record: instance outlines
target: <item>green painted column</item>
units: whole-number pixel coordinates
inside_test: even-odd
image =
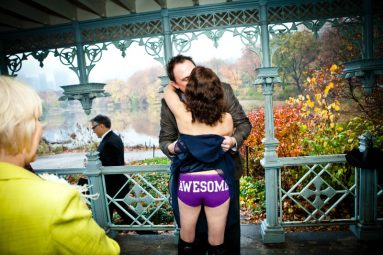
[[[91,206],[93,214],[93,218],[95,219],[98,224],[106,230],[109,228],[108,221],[109,223],[108,217],[107,204],[106,200],[104,184],[102,176],[101,167],[101,161],[99,160],[98,151],[93,151],[86,154],[87,160],[87,165],[84,174],[88,177],[88,181],[90,186],[90,194],[99,194],[99,198],[91,201]]]
[[[377,184],[378,176],[377,169],[370,169],[360,168],[359,170],[358,191],[358,214],[356,218],[358,224],[351,226],[350,230],[361,240],[376,240],[380,239],[383,234],[383,230],[382,225],[380,225],[377,219],[378,210],[377,205]],[[373,149],[373,138],[370,132],[366,132],[359,137],[360,140],[359,145],[359,151],[363,154],[363,158],[365,158],[369,150]]]
[[[261,231],[262,241],[265,243],[280,243],[285,241],[285,236],[284,231],[278,219],[278,195],[279,172],[280,170],[278,156],[276,152],[276,148],[279,142],[274,135],[274,128],[273,105],[272,96],[274,83],[279,82],[278,73],[278,68],[272,66],[271,68],[269,38],[267,12],[267,0],[262,0],[260,3],[260,16],[261,38],[261,42],[263,57],[262,67],[256,70],[257,76],[256,84],[262,85],[263,94],[265,98],[264,104],[265,112],[265,136],[262,142],[265,148],[264,157],[261,161],[261,163],[265,170],[266,196],[266,218],[261,225]]]
[[[162,21],[164,36],[164,49],[165,63],[167,63],[173,55],[172,48],[171,34],[172,34],[169,17],[168,10],[169,9],[162,9],[161,11]]]
[[[79,82],[80,84],[84,84],[88,83],[88,76],[86,70],[86,66],[85,55],[82,44],[82,38],[81,33],[78,22],[74,22],[73,26],[75,34],[76,46],[76,54],[78,66],[78,70]]]
[[[168,9],[162,9],[161,11],[163,28],[164,34],[164,53],[165,59],[164,68],[166,68],[166,65],[168,62],[173,56],[173,48],[171,37],[172,33],[170,24],[170,20],[169,16]],[[170,80],[165,69],[165,74],[164,75],[159,77],[161,80],[161,86],[159,92],[159,93],[163,93],[165,87],[169,84]],[[177,225],[176,221],[174,221],[176,228],[174,232],[174,243],[177,244],[179,240],[180,229]]]
[[[362,16],[363,28],[362,35],[363,35],[362,39],[363,43],[363,49],[362,51],[363,59],[371,59],[374,57],[373,38],[373,28],[372,1],[370,0],[367,0],[363,1],[363,18]]]
[[[166,65],[170,59],[173,55],[172,51],[172,47],[171,34],[172,34],[171,29],[169,17],[168,9],[162,9],[161,12],[163,29],[164,43],[164,55],[165,59],[164,68],[166,67]],[[159,90],[159,93],[163,93],[165,86],[170,83],[168,82],[170,81],[167,75],[165,69],[165,74],[164,75],[159,77],[161,80],[161,86]]]
[[[352,61],[344,63],[343,77],[348,79],[349,78],[357,77],[361,81],[364,92],[366,96],[370,96],[374,91],[375,87],[378,85],[376,80],[377,76],[382,74],[383,70],[383,58],[379,57],[374,57],[374,25],[373,4],[373,0],[363,0],[362,31],[362,59]]]

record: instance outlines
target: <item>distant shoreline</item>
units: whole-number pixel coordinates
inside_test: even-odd
[[[86,158],[86,151],[68,151],[57,154],[43,155],[39,155],[36,161],[31,163],[32,167],[35,169],[58,168],[56,169],[63,168],[84,167],[84,161]],[[138,149],[130,148],[125,150],[124,157],[125,155],[125,161],[128,162],[147,159],[151,158],[162,157],[166,157],[161,150],[157,148],[154,151],[152,148],[144,149],[142,148]]]
[[[154,146],[137,145],[133,146],[128,146],[124,147],[124,151],[126,152],[137,151],[147,151],[160,150],[159,146]],[[85,153],[88,151],[82,148],[80,149],[67,149],[66,147],[66,149],[58,153],[52,153],[38,154],[38,157],[42,157],[49,156],[71,153]]]

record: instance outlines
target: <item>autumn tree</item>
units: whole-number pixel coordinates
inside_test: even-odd
[[[274,116],[275,136],[279,142],[277,149],[277,153],[279,157],[287,157],[300,156],[304,154],[304,152],[300,141],[302,137],[300,126],[300,123],[304,123],[304,118],[299,113],[301,106],[286,105],[274,107]],[[262,141],[265,135],[265,129],[264,108],[259,108],[248,113],[247,114],[249,120],[252,125],[252,129],[244,144],[240,149],[240,151],[245,158],[245,148],[248,147],[249,163],[249,174],[254,177],[263,176],[264,170],[259,161],[263,158],[264,148]]]
[[[153,93],[153,91],[158,92],[159,84],[159,76],[163,71],[161,67],[151,67],[151,68],[143,70],[138,71],[133,74],[126,80],[112,80],[108,81],[105,90],[111,94],[110,101],[116,102],[120,104],[129,108],[137,108],[146,109],[148,106],[148,104],[153,104],[155,100]],[[151,95],[150,97],[147,95]]]
[[[352,60],[359,59],[361,55],[361,49],[352,41],[360,40],[360,33],[353,34],[345,31],[341,32],[342,26],[337,27],[328,27],[322,31],[321,35],[318,39],[320,43],[320,47],[318,56],[316,62],[316,66],[330,66],[334,64],[340,65],[344,63]]]
[[[272,58],[273,62],[273,65],[279,67],[280,71],[280,76],[282,80],[282,86],[286,86],[288,84],[294,84],[300,93],[302,93],[304,89],[303,83],[306,78],[305,72],[313,63],[317,56],[317,52],[319,48],[319,43],[310,32],[306,31],[296,32],[275,35],[271,41],[271,46],[275,51]]]
[[[255,69],[261,67],[261,59],[259,55],[255,52],[248,46],[247,46],[242,49],[242,54],[241,56],[236,63],[236,69],[241,70],[241,77],[242,82],[246,85],[252,85],[256,79],[256,73]]]
[[[378,125],[383,117],[383,89],[377,86],[371,95],[365,95],[362,86],[362,80],[358,78],[346,79],[340,79],[343,71],[343,64],[346,62],[360,59],[362,55],[362,49],[355,43],[362,40],[361,28],[357,29],[358,24],[347,24],[334,27],[328,27],[323,30],[319,39],[320,43],[320,50],[315,65],[319,67],[314,70],[309,70],[308,77],[317,78],[331,75],[335,85],[333,90],[342,104],[343,118],[347,117],[360,117]],[[314,84],[316,85],[307,89],[306,93],[316,93],[321,90],[319,84]],[[383,55],[383,48],[378,46],[373,53],[378,57]],[[377,28],[375,32],[375,36],[379,37],[380,32]],[[377,75],[377,83],[381,83],[382,78]],[[311,83],[307,83],[306,86]]]

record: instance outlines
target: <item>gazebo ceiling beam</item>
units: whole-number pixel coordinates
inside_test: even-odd
[[[49,15],[37,9],[25,4],[22,2],[18,0],[14,0],[12,1],[0,1],[0,8],[4,9],[8,11],[17,15],[19,15],[31,21],[42,24],[46,25],[50,24],[49,21]]]
[[[1,14],[3,15],[0,15],[0,24],[2,24],[12,28],[21,29],[23,28],[22,24],[21,24],[19,19],[18,19],[13,16],[5,14]]]
[[[114,0],[116,1],[122,5],[132,13],[136,13],[136,1],[134,0]]]
[[[75,0],[80,3],[90,10],[92,12],[97,15],[101,17],[106,17],[106,4],[105,0],[100,0],[96,1],[92,0]]]
[[[153,0],[162,8],[167,8],[167,0]]]
[[[40,0],[30,0],[57,14],[67,19],[72,21],[77,20],[77,16],[76,7],[68,2],[64,1],[41,0]]]

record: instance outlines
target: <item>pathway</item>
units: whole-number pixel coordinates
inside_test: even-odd
[[[67,153],[52,155],[38,157],[36,161],[31,164],[34,169],[41,169],[64,168],[80,168],[84,166],[84,161],[86,157],[84,152],[82,153]],[[125,161],[129,162],[137,160],[141,160],[156,157],[166,157],[159,149],[154,151],[151,149],[149,150],[134,150],[125,152]]]

